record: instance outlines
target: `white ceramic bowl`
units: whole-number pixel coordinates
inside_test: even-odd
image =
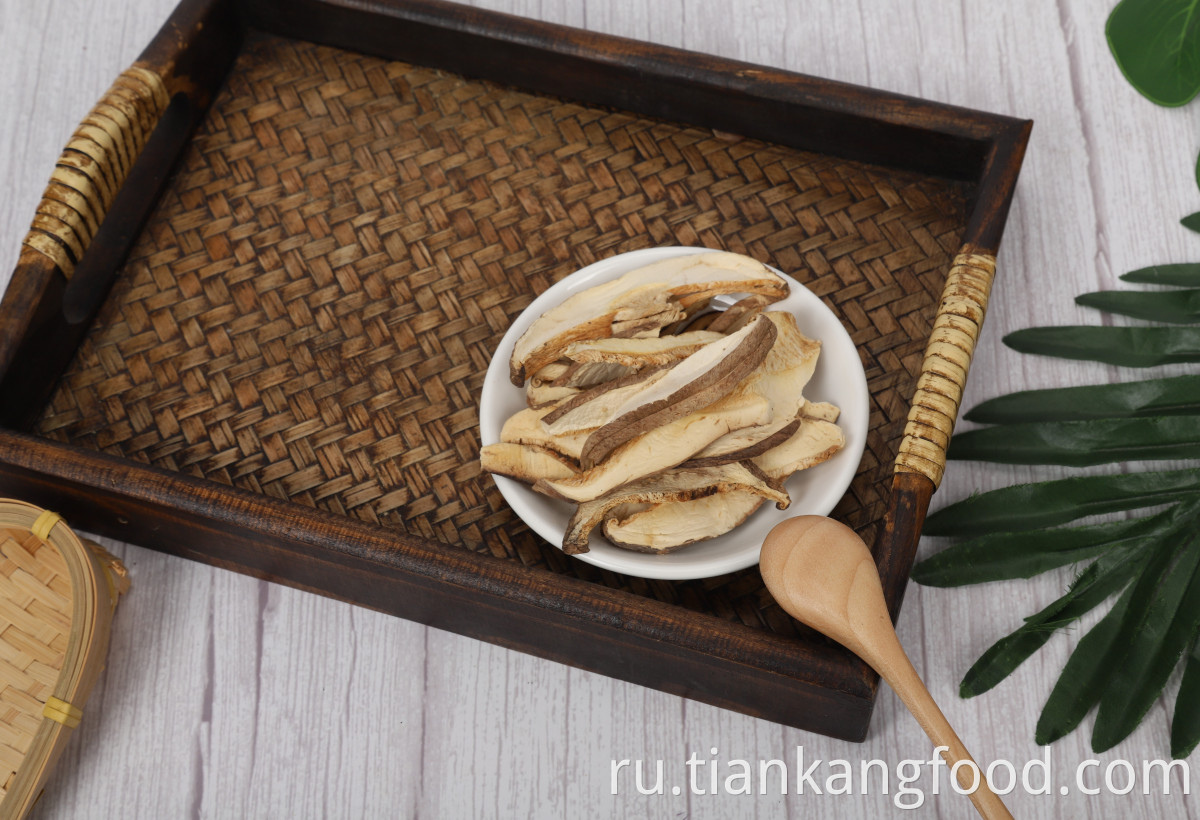
[[[779,511],[769,502],[732,532],[662,555],[634,552],[610,545],[597,528],[590,541],[590,551],[573,557],[615,572],[648,578],[678,580],[717,576],[757,564],[762,540],[777,523],[792,516],[808,514],[827,515],[844,494],[857,469],[865,446],[870,402],[865,375],[854,343],[832,311],[812,292],[778,270],[791,287],[789,296],[769,308],[794,313],[802,333],[823,343],[814,376],[803,392],[808,400],[833,402],[842,410],[838,422],[845,434],[846,446],[829,461],[793,475],[785,484],[793,502],[787,511]],[[594,263],[561,280],[536,299],[512,324],[494,355],[485,378],[480,403],[481,444],[497,443],[504,420],[526,406],[524,390],[513,386],[509,379],[509,361],[515,342],[539,315],[578,292],[664,258],[712,251],[705,248],[665,247],[628,252]],[[502,476],[494,476],[498,488],[514,510],[537,534],[559,547],[574,505],[535,493],[529,486]]]

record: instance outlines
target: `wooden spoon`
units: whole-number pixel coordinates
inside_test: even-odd
[[[801,516],[781,522],[765,537],[760,560],[761,575],[774,598],[790,615],[847,647],[872,667],[888,682],[936,746],[949,747],[944,759],[951,766],[958,761],[974,761],[924,685],[899,642],[887,610],[876,565],[866,545],[854,531],[839,522],[820,516]],[[1012,817],[999,796],[994,793],[978,766],[979,786],[969,796],[981,816],[990,820]],[[975,779],[970,766],[960,766],[957,780],[963,789],[970,789]]]

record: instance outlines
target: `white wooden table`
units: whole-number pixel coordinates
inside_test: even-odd
[[[785,759],[793,769],[796,746],[811,760],[928,759],[929,744],[889,690],[882,691],[867,742],[855,745],[775,725],[307,594],[132,546],[110,544],[132,573],[133,591],[118,610],[108,668],[36,814],[41,817],[517,817],[874,817],[901,814],[877,786],[847,795],[690,795],[683,761],[716,758],[723,782],[731,760]],[[1117,285],[1116,275],[1144,265],[1200,259],[1200,240],[1176,222],[1200,206],[1192,169],[1199,144],[1196,109],[1158,109],[1128,87],[1107,52],[1103,26],[1111,1],[844,0],[482,0],[492,8],[1036,120],[1000,260],[999,278],[965,404],[1016,389],[1138,376],[1108,368],[1019,356],[1000,345],[1002,334],[1025,325],[1096,321],[1071,301],[1076,292]],[[0,0],[0,227],[0,286],[7,282],[21,240],[61,145],[114,76],[131,62],[173,8],[173,0]],[[960,677],[985,647],[1059,594],[1072,575],[1068,569],[1035,580],[953,590],[910,587],[898,627],[903,641],[942,707],[978,758],[1024,762],[1043,755],[1032,740],[1037,715],[1081,630],[1060,634],[997,689],[971,701],[957,698]],[[1074,785],[1075,766],[1089,758],[1090,717],[1083,728],[1050,748],[1054,795],[1010,794],[1007,801],[1017,817],[1195,817],[1174,776],[1171,795],[1083,795]],[[1166,757],[1175,679],[1138,731],[1099,761],[1141,761]],[[1063,474],[1057,469],[1001,468],[953,462],[935,507],[980,488]],[[667,794],[640,796],[627,769],[611,795],[612,760],[665,761]],[[953,794],[927,795],[921,816],[973,817],[968,800]]]

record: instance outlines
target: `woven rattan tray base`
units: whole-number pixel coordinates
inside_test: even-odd
[[[885,507],[899,437],[947,270],[965,228],[967,185],[541,96],[436,70],[253,32],[97,318],[35,429],[45,437],[370,521],[461,549],[460,545],[784,634],[797,628],[769,599],[755,570],[693,583],[655,582],[615,575],[568,558],[521,525],[478,464],[477,400],[487,364],[510,320],[550,284],[586,264],[618,252],[658,245],[701,245],[749,254],[802,280],[836,311],[862,351],[873,401],[868,446],[857,477],[834,515],[855,525],[870,543]]]

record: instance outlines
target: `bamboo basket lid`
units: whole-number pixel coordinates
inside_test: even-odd
[[[73,729],[79,724],[84,704],[103,666],[117,600],[130,586],[122,563],[94,543],[81,541],[57,514],[20,501],[0,500],[0,820],[24,817],[35,802]]]

